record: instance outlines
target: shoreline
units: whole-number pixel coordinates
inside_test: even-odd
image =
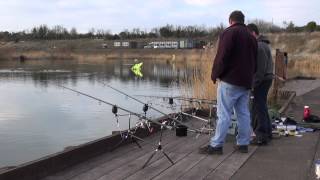
[[[63,48],[55,49],[29,49],[13,48],[0,48],[0,60],[21,60],[20,57],[23,56],[25,61],[30,60],[87,60],[89,59],[93,61],[98,60],[130,59],[155,60],[162,60],[179,61],[181,62],[191,60],[212,60],[214,53],[213,49],[148,49],[105,49],[99,48],[77,49],[67,49]]]

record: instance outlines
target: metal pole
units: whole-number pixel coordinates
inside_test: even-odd
[[[179,123],[180,124],[185,126],[188,127],[188,131],[190,128],[190,132],[196,132],[201,133],[201,131],[196,129],[194,130],[191,129],[190,126],[189,126],[184,123],[183,123],[180,121],[169,116],[168,116],[169,115],[151,106],[149,106],[149,107],[157,112],[158,112],[166,116],[170,119],[174,121]],[[146,104],[140,100],[129,95],[113,87],[112,86],[100,81],[98,82],[100,82],[104,85],[128,97],[142,104]]]

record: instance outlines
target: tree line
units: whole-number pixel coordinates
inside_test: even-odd
[[[138,28],[134,28],[131,30],[126,29],[119,33],[112,34],[110,30],[98,29],[91,28],[87,33],[78,33],[77,28],[72,28],[69,30],[61,25],[57,25],[50,28],[46,25],[42,25],[35,27],[30,30],[26,30],[19,32],[0,32],[0,40],[5,41],[35,40],[56,40],[79,39],[84,39],[95,38],[109,40],[127,39],[168,38],[206,38],[212,40],[218,37],[218,35],[226,28],[222,23],[218,26],[214,27],[196,26],[198,25],[191,26],[171,25],[169,24],[164,26],[151,29],[149,32],[142,30]],[[278,26],[270,22],[258,19],[247,22],[257,24],[259,28],[262,33],[297,32],[309,32],[320,31],[320,26],[314,21],[309,22],[304,26],[295,26],[292,21],[288,22],[283,22],[283,27]]]

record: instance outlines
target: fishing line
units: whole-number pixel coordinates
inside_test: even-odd
[[[64,85],[57,84],[57,86],[71,91],[82,95],[90,98],[95,100],[108,105],[112,107],[112,111],[114,114],[118,112],[118,109],[124,111],[141,119],[144,119],[158,125],[165,127],[169,129],[172,129],[172,127],[153,120],[145,116],[138,113],[136,113],[121,107],[106,101],[95,97],[90,95],[68,87],[62,86]]]
[[[193,129],[189,127],[191,126],[189,126],[175,118],[170,117],[169,115],[163,112],[156,108],[154,108],[154,107],[147,104],[138,99],[133,97],[122,91],[117,89],[110,85],[100,81],[97,82],[99,82],[105,86],[106,86],[116,91],[117,92],[126,96],[144,105],[145,108],[145,106],[149,107],[157,112],[162,114],[166,116],[170,119],[174,121],[175,122],[187,127],[188,129],[188,131],[198,133],[204,133],[197,129]],[[173,104],[173,99],[170,99],[169,102],[169,104]]]

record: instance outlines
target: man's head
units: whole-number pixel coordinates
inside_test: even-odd
[[[236,23],[240,23],[244,24],[245,17],[243,13],[241,11],[235,10],[237,11],[234,11],[230,14],[229,19],[229,24],[231,25]]]
[[[251,23],[252,24],[248,24],[247,27],[252,34],[253,35],[257,38],[259,35],[259,30],[257,26],[255,24]]]

